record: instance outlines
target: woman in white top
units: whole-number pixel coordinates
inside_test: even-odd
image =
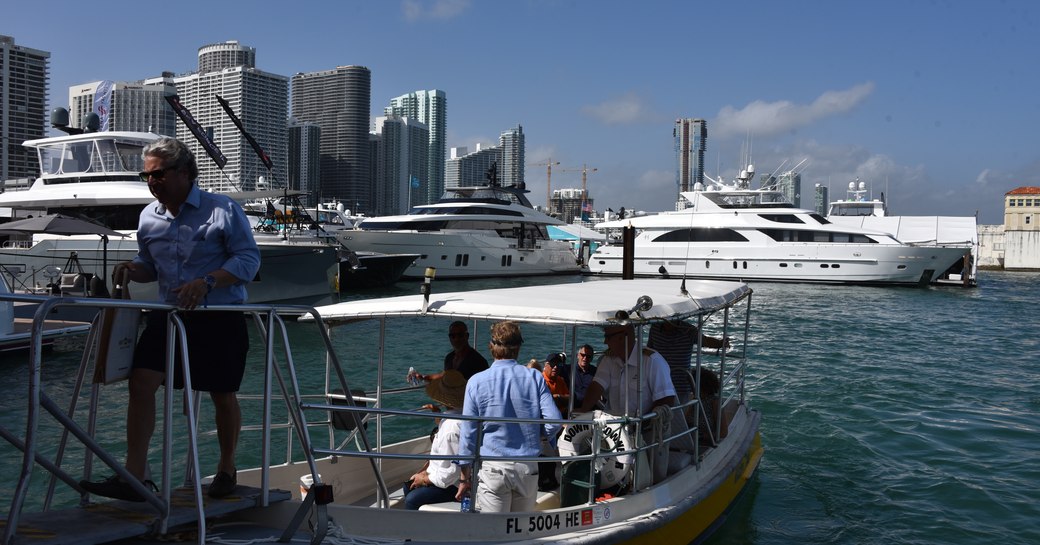
[[[433,440],[431,451],[431,455],[450,455],[457,454],[459,449],[459,427],[461,420],[449,416],[461,413],[467,379],[457,370],[448,370],[428,384],[426,390],[429,397],[445,406],[445,418],[442,418]],[[427,504],[454,501],[457,493],[457,485],[460,474],[459,466],[448,459],[434,459],[427,461],[423,468],[411,477],[404,485],[405,507],[411,510],[418,510],[420,506]],[[432,410],[437,411],[436,406],[429,406]]]

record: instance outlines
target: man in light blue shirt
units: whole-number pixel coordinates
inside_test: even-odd
[[[529,419],[532,423],[483,422],[483,439],[479,452],[481,456],[537,457],[541,451],[541,434],[545,435],[554,447],[560,424],[538,423],[540,419],[557,420],[561,418],[547,385],[538,372],[518,363],[516,359],[523,341],[519,326],[512,321],[495,323],[491,329],[490,348],[494,361],[489,369],[473,376],[467,384],[462,415],[468,416],[501,417]],[[486,460],[481,462],[474,505],[477,511],[491,512],[534,511],[538,481],[537,461],[519,462]],[[472,483],[471,460],[465,458],[473,455],[477,448],[477,421],[464,420],[461,426],[460,449],[462,472],[457,500],[469,493]]]
[[[161,138],[143,149],[145,171],[139,174],[157,200],[141,211],[137,235],[139,254],[131,261],[117,264],[112,275],[119,281],[127,274],[131,282],[157,282],[160,300],[188,311],[208,305],[240,304],[246,301],[245,284],[255,277],[261,261],[248,219],[241,208],[226,196],[201,191],[194,182],[198,172],[194,156],[184,143],[172,138]],[[214,404],[220,455],[216,476],[207,491],[215,499],[231,494],[237,484],[234,456],[241,424],[241,414],[236,394],[242,381],[249,341],[244,314],[234,311],[180,312],[186,331],[192,389],[209,392]],[[155,424],[155,394],[165,379],[167,312],[151,312],[136,348],[129,383],[126,470],[140,480],[154,487],[147,479],[148,449]],[[133,501],[144,501],[143,497],[127,483],[114,476],[99,482],[80,481],[81,486],[92,494]],[[176,388],[184,387],[178,346],[174,382]]]

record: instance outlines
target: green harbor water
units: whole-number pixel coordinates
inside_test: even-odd
[[[977,289],[943,288],[919,289],[753,283],[749,392],[751,404],[763,413],[761,430],[765,454],[755,477],[708,544],[911,544],[1040,543],[1040,465],[1035,462],[1040,443],[1040,321],[1036,319],[1040,273],[982,272]],[[389,331],[403,368],[390,371],[383,384],[401,388],[408,362],[423,371],[435,371],[448,347],[446,335],[404,328]],[[17,435],[23,436],[28,367],[24,356],[0,358],[0,423]],[[49,394],[65,407],[71,395],[81,346],[67,340],[60,343],[41,371]],[[324,380],[316,336],[306,323],[288,325],[302,382],[319,385]],[[121,457],[125,385],[104,386],[100,439]],[[350,367],[351,387],[372,389],[375,379],[362,372],[375,357],[364,341],[334,332],[333,341]],[[0,440],[0,508],[6,517],[21,461],[21,452]],[[574,277],[476,281],[437,281],[433,288],[440,292],[581,280]],[[402,282],[389,289],[346,296],[351,298],[418,294],[418,282]],[[258,460],[256,440],[244,436],[239,466]],[[203,469],[213,469],[215,437],[202,437]],[[42,471],[35,473],[30,502],[39,502],[46,489]],[[426,401],[420,390],[401,396],[400,407],[416,407]],[[527,340],[532,352],[521,357],[544,357],[534,346],[553,340],[534,335]],[[67,465],[82,463],[82,449],[70,449]],[[208,427],[208,401],[203,401],[203,423]],[[600,338],[580,339],[600,348]],[[48,444],[43,451],[53,453],[56,445]],[[95,472],[107,474],[96,462]]]

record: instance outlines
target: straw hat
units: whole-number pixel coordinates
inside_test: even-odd
[[[439,379],[432,380],[426,387],[426,393],[430,398],[447,406],[455,408],[462,408],[464,401],[464,396],[467,380],[459,371],[453,370],[446,370]]]

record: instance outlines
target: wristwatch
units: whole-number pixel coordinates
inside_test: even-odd
[[[212,290],[216,285],[217,281],[215,277],[211,274],[206,274],[203,278],[207,288],[207,294],[212,291]]]

